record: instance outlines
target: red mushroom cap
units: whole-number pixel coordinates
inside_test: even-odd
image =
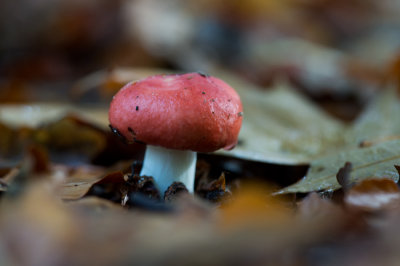
[[[171,149],[190,150],[201,152],[210,152],[221,148],[230,149],[236,145],[238,136],[242,122],[242,106],[239,96],[234,89],[221,80],[213,77],[198,73],[189,73],[178,75],[155,75],[142,80],[125,85],[113,98],[109,112],[109,119],[112,129],[128,141],[138,141]]]

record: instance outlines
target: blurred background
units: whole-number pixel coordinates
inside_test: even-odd
[[[394,0],[219,0],[85,0],[2,0],[0,7],[0,165],[13,165],[20,160],[25,147],[31,143],[39,144],[57,152],[57,156],[51,155],[53,161],[78,163],[89,157],[92,163],[109,165],[121,159],[140,158],[144,148],[130,149],[111,136],[108,126],[107,109],[113,95],[128,81],[155,73],[200,71],[217,76],[225,72],[248,81],[245,90],[272,90],[276,81],[284,81],[317,104],[334,117],[346,123],[353,121],[372,97],[383,88],[400,83],[400,1]],[[58,120],[74,109],[78,115]],[[68,154],[69,149],[75,152],[75,157],[71,159]],[[82,118],[93,123],[87,125]]]
[[[171,0],[4,0],[0,2],[0,102],[53,101],[92,102],[108,102],[117,89],[91,90],[81,79],[123,67],[159,68],[177,71],[204,71],[212,74],[221,69],[230,71],[267,89],[278,78],[288,79],[293,86],[323,105],[335,115],[345,120],[351,120],[366,97],[378,89],[386,79],[395,64],[400,45],[400,2],[396,0],[264,0],[199,0],[195,1]],[[337,102],[343,105],[350,102],[344,110],[328,107]]]

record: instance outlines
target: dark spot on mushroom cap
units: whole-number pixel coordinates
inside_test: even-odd
[[[203,95],[206,94],[204,91],[202,93]]]
[[[136,111],[139,111],[139,106],[136,106]]]

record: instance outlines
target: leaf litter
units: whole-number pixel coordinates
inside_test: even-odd
[[[237,147],[230,152],[218,151],[222,155],[270,163],[289,164],[306,164],[313,158],[340,145],[344,141],[338,137],[344,128],[343,123],[326,114],[314,104],[298,93],[284,81],[278,82],[274,90],[266,91],[252,84],[220,70],[215,75],[219,76],[228,82],[231,86],[235,88],[241,97],[245,116]],[[15,127],[23,125],[36,126],[55,121],[70,113],[78,116],[82,121],[87,121],[104,129],[108,128],[107,107],[89,109],[65,104],[55,106],[30,104],[21,106],[9,105],[0,106],[0,114],[1,120]],[[94,80],[90,75],[84,82],[78,82],[77,88],[84,86],[97,88],[103,86],[107,88],[111,86],[114,92],[128,82],[142,78],[152,74],[165,73],[166,70],[117,68],[110,72],[100,72]],[[35,110],[31,114],[28,110]],[[88,89],[80,89],[84,92]]]
[[[351,162],[353,167],[350,173],[349,183],[353,183],[373,177],[378,178],[388,178],[398,182],[398,173],[394,165],[400,163],[400,156],[399,152],[400,144],[399,140],[385,142],[366,148],[356,148],[323,157],[312,162],[306,177],[299,182],[283,189],[278,193],[319,191],[328,190],[335,190],[341,187],[337,180],[336,175],[340,167],[347,162]]]
[[[352,125],[347,125],[331,117],[304,97],[297,93],[286,83],[281,81],[276,84],[273,90],[265,92],[255,86],[221,71],[221,76],[238,91],[243,103],[245,116],[237,147],[231,151],[217,151],[222,155],[269,163],[294,165],[311,164],[310,169],[305,178],[299,183],[280,191],[280,193],[295,192],[306,192],[322,190],[334,190],[340,187],[335,178],[337,171],[347,161],[354,163],[365,161],[365,165],[352,172],[351,178],[352,182],[368,178],[372,176],[387,178],[398,179],[398,174],[392,169],[397,158],[391,156],[395,154],[395,147],[389,152],[387,141],[396,140],[400,134],[396,121],[400,105],[393,90],[388,89],[376,97]],[[140,78],[140,73],[149,73],[145,70],[123,69],[115,69],[97,83],[104,84],[107,79],[109,83],[122,85],[132,77]],[[358,149],[373,145],[379,146],[369,149]]]
[[[388,178],[398,182],[399,175],[395,168],[400,159],[399,148],[400,143],[398,136],[400,135],[399,120],[400,103],[396,95],[393,90],[386,90],[371,103],[360,117],[355,121],[354,125],[344,132],[346,143],[340,150],[335,153],[311,161],[309,170],[304,179],[297,183],[281,190],[280,193],[295,192],[305,192],[325,190],[334,190],[340,187],[334,177],[341,166],[346,162],[350,162],[354,165],[350,175],[350,182],[356,182],[374,177],[377,178]]]
[[[247,186],[245,182],[234,179],[232,173],[212,174],[208,165],[198,161],[196,196],[189,196],[180,184],[173,184],[164,196],[155,196],[150,179],[136,175],[131,170],[128,163],[109,166],[96,166],[85,164],[67,166],[51,162],[42,151],[54,146],[48,137],[40,138],[31,136],[59,136],[85,128],[98,134],[99,138],[83,138],[77,142],[70,142],[60,149],[67,153],[82,152],[88,162],[110,146],[109,139],[99,127],[91,126],[90,122],[72,117],[62,118],[60,124],[41,121],[39,129],[31,128],[26,140],[42,140],[34,143],[41,146],[29,154],[36,159],[28,169],[18,165],[7,170],[1,178],[6,188],[22,169],[26,182],[17,183],[23,190],[12,199],[8,189],[4,190],[4,202],[0,212],[13,214],[0,217],[0,231],[4,237],[1,241],[1,254],[11,249],[3,259],[6,265],[31,263],[52,265],[61,263],[80,264],[95,263],[99,265],[140,263],[149,265],[170,264],[179,261],[183,264],[191,263],[194,259],[209,264],[221,264],[240,261],[245,265],[266,261],[278,265],[288,261],[292,264],[312,262],[319,256],[330,257],[317,249],[325,245],[338,254],[344,254],[337,246],[349,244],[343,238],[355,236],[385,243],[385,239],[378,239],[368,230],[376,230],[376,222],[388,222],[384,218],[400,206],[395,184],[386,178],[397,180],[398,150],[399,140],[375,141],[362,147],[354,141],[346,143],[346,135],[339,132],[349,132],[344,125],[330,118],[300,96],[294,96],[289,88],[282,88],[264,94],[276,101],[292,97],[291,106],[298,106],[298,115],[292,117],[293,110],[287,106],[270,107],[279,111],[268,120],[268,126],[261,126],[250,142],[242,139],[242,155],[235,154],[231,156],[258,161],[257,156],[265,156],[259,161],[286,164],[290,162],[294,164],[312,162],[307,178],[282,192],[303,192],[339,189],[337,172],[347,162],[351,162],[352,168],[346,170],[348,176],[343,177],[349,185],[344,194],[342,203],[322,198],[315,192],[303,199],[284,196],[270,196],[275,189],[260,183]],[[262,108],[264,93],[260,91],[246,99],[258,99],[245,115],[256,114],[261,117],[276,111],[267,111]],[[260,139],[260,147],[273,147],[271,155],[263,154],[244,155]],[[372,186],[359,189],[356,184],[366,178],[375,180]],[[40,237],[42,249],[31,249],[35,239]],[[36,206],[52,211],[35,213],[31,211]],[[98,241],[99,235],[104,239],[118,239],[111,243]],[[314,144],[311,140],[325,135],[325,140]],[[386,252],[371,250],[382,257]],[[328,128],[320,130],[319,121]],[[301,128],[304,120],[310,128]],[[310,115],[317,123],[307,120]],[[386,137],[371,133],[372,137]],[[376,203],[372,206],[367,204],[371,200]],[[66,228],[58,233],[55,228]],[[382,216],[369,217],[371,213]],[[90,251],[92,246],[96,246],[96,251]],[[308,144],[311,149],[304,153]],[[45,130],[40,135],[37,130]],[[367,210],[367,214],[357,212]],[[46,255],[50,249],[52,256]],[[248,123],[261,123],[257,120]],[[54,155],[50,149],[50,158]]]
[[[0,65],[0,237],[0,265],[11,265],[398,265],[400,202],[397,182],[399,166],[395,152],[400,138],[397,95],[382,85],[390,79],[399,92],[400,57],[392,55],[398,51],[398,6],[388,1],[305,1],[300,4],[293,0],[275,1],[180,1],[177,5],[162,1],[86,1],[83,5],[73,1],[56,1],[51,4],[31,5],[31,0],[21,7],[3,1],[0,8],[5,25],[0,30],[5,34]],[[192,70],[202,69],[225,80],[239,91],[244,103],[244,125],[236,150],[211,154],[198,154],[195,193],[189,195],[181,183],[172,183],[166,194],[156,190],[152,178],[139,176],[140,165],[130,165],[143,159],[144,145],[123,145],[108,129],[107,108],[112,96],[125,83],[158,72],[166,73],[165,69],[109,68],[117,65],[140,65]],[[287,188],[294,192],[270,195],[304,177],[301,181]],[[94,72],[70,86],[83,73],[105,67],[109,69]],[[363,104],[367,109],[353,121]],[[241,80],[238,76],[246,77],[259,85]],[[234,74],[221,71],[219,66],[232,70]]]

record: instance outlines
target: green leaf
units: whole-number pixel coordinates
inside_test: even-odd
[[[357,120],[348,128],[343,131],[340,135],[344,136],[344,144],[338,145],[335,151],[327,155],[311,161],[310,169],[304,178],[300,182],[285,188],[277,193],[288,193],[305,192],[327,190],[334,190],[341,187],[336,180],[336,175],[339,169],[347,162],[353,163],[353,169],[351,173],[350,182],[355,182],[373,177],[376,178],[389,178],[396,181],[398,180],[398,174],[393,165],[400,163],[400,115],[400,103],[397,98],[394,90],[388,89],[376,97],[367,107]],[[361,148],[359,146],[363,142],[373,146]]]
[[[400,103],[394,90],[388,89],[377,96],[374,100],[365,110],[355,122],[352,127],[348,132],[347,142],[351,145],[357,145],[363,141],[370,141],[381,140],[391,136],[396,136],[400,135]]]
[[[397,182],[399,177],[394,165],[400,164],[400,140],[393,140],[379,143],[370,147],[364,148],[356,148],[339,152],[339,153],[326,156],[312,162],[311,166],[305,178],[295,184],[280,190],[277,194],[288,193],[333,190],[341,188],[336,179],[336,175],[339,169],[347,162],[351,162],[353,167],[350,176],[350,183],[372,178],[388,178]]]
[[[244,112],[243,124],[239,137],[239,144],[231,151],[218,151],[218,153],[250,160],[272,163],[293,165],[300,164],[307,164],[313,159],[344,145],[345,141],[342,133],[346,128],[342,123],[331,117],[313,103],[298,93],[286,83],[280,82],[270,91],[262,90],[232,76],[219,76],[236,89],[241,98]]]

